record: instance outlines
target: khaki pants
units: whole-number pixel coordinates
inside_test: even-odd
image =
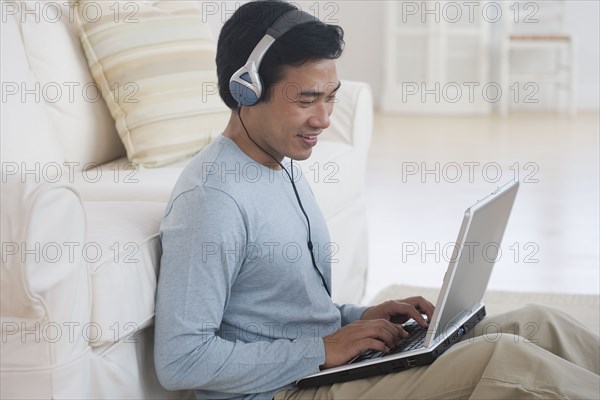
[[[451,348],[431,365],[395,373],[310,389],[291,389],[277,393],[275,400],[292,399],[501,399],[542,398],[600,399],[600,338],[566,314],[544,306],[529,305],[520,309],[485,319],[478,324],[462,341]]]

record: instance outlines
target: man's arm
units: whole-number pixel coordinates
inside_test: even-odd
[[[215,246],[220,249],[221,244],[238,245],[242,248],[246,241],[244,223],[236,203],[228,195],[213,189],[199,187],[184,193],[174,200],[161,225],[163,252],[157,292],[156,313],[155,361],[159,381],[167,389],[196,389],[236,394],[265,392],[278,389],[304,376],[317,372],[325,360],[324,344],[320,338],[306,337],[295,340],[282,339],[269,342],[246,343],[224,339],[215,334],[221,324],[235,278],[239,272],[243,258],[230,253],[214,252]]]

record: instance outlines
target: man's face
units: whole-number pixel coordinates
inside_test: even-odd
[[[270,99],[250,108],[252,127],[248,126],[252,138],[265,150],[280,161],[285,157],[300,160],[306,159],[312,154],[312,149],[317,143],[319,134],[330,125],[329,118],[333,111],[336,92],[340,84],[337,77],[335,60],[309,61],[300,67],[288,66],[284,69],[283,79],[272,88]]]

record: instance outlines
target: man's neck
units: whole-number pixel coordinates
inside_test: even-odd
[[[250,139],[248,135],[252,135],[252,125],[245,120],[244,122],[248,130],[248,134],[241,123],[237,112],[232,111],[228,124],[223,132],[223,136],[227,137],[233,141],[238,147],[242,151],[253,160],[274,170],[280,170],[281,168],[270,155],[267,154]],[[258,142],[256,136],[251,138]]]

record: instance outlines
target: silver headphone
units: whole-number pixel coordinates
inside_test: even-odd
[[[295,26],[308,22],[319,21],[316,17],[300,10],[293,10],[285,13],[276,20],[266,32],[264,36],[255,47],[244,66],[234,73],[230,79],[229,86],[231,94],[235,101],[241,106],[252,106],[257,104],[262,95],[263,85],[258,72],[262,60],[268,50],[275,41],[277,39]]]

